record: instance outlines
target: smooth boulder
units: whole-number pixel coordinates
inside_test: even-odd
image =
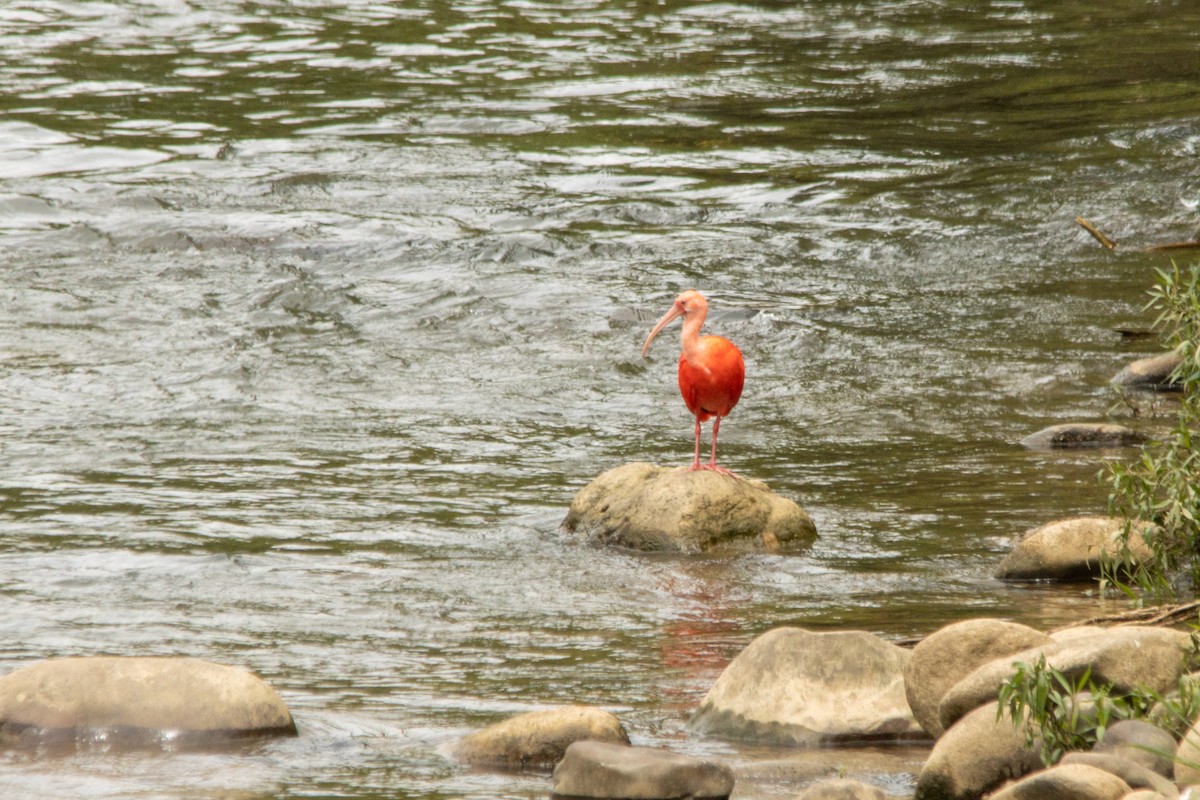
[[[1191,639],[1187,634],[1167,629],[1143,626],[1125,626],[1105,630],[1099,633],[1072,638],[1006,656],[980,666],[946,693],[939,707],[939,720],[947,728],[966,713],[996,698],[1000,685],[1016,673],[1015,663],[1022,662],[1031,665],[1044,655],[1048,665],[1073,680],[1088,672],[1093,683],[1109,685],[1119,692],[1141,687],[1163,694],[1175,687],[1188,666]]]
[[[1082,764],[1104,770],[1118,777],[1132,789],[1150,789],[1170,798],[1177,795],[1178,791],[1174,783],[1166,777],[1143,765],[1124,757],[1111,754],[1093,752],[1068,752],[1059,761],[1060,765]]]
[[[760,635],[732,660],[711,688],[687,726],[692,732],[717,738],[772,744],[809,746],[825,744],[925,738],[908,705],[904,690],[903,669],[911,653],[871,634],[859,631],[816,633],[793,627],[781,627]]]
[[[816,538],[816,529],[809,515],[797,504],[772,492],[763,482],[727,476],[712,471],[662,467],[644,462],[621,465],[598,476],[575,496],[561,527],[565,532],[582,537],[591,542],[647,550],[702,552],[724,544],[748,543],[756,547],[770,549],[780,545],[806,543]]]
[[[1161,391],[1179,391],[1182,385],[1174,378],[1174,372],[1182,361],[1182,357],[1173,351],[1135,360],[1127,365],[1112,378],[1111,382],[1119,387],[1150,389]]]
[[[1092,752],[1117,756],[1142,765],[1167,778],[1174,778],[1175,754],[1177,744],[1171,733],[1158,726],[1142,720],[1123,720],[1113,724],[1106,729],[1102,740],[1092,747]]]
[[[1196,719],[1179,742],[1174,754],[1174,766],[1173,770],[1174,780],[1179,786],[1187,786],[1200,785],[1200,719]]]
[[[1040,771],[1026,777],[991,795],[989,800],[1118,800],[1131,791],[1131,787],[1115,775],[1096,767],[1080,764],[1067,764]]]
[[[1123,426],[1110,423],[1066,423],[1048,427],[1021,440],[1021,445],[1030,449],[1106,448],[1136,446],[1144,443],[1148,440],[1143,434]]]
[[[1099,576],[1104,565],[1121,559],[1123,533],[1125,521],[1118,517],[1091,515],[1056,520],[1026,531],[1016,539],[1011,550],[1001,562],[995,574],[998,579],[1017,581],[1047,580],[1060,581],[1088,581]],[[1128,540],[1128,555],[1134,562],[1153,558],[1153,554],[1143,536],[1148,527],[1144,524],[1131,530]]]
[[[1023,726],[1016,726],[1006,709],[998,718],[998,703],[993,702],[974,710],[960,719],[937,740],[917,779],[916,800],[975,800],[1009,780],[1023,776],[1041,768],[1040,743],[1026,745]]]
[[[651,748],[633,747],[594,741],[581,741],[569,745],[563,758],[553,771],[553,792],[555,796],[641,800],[671,800],[686,798],[698,800],[716,800],[726,798],[732,793],[735,781],[732,770],[725,764]]]
[[[629,737],[617,717],[609,712],[591,706],[567,706],[520,714],[467,735],[458,742],[453,751],[455,757],[469,764],[507,769],[551,768],[561,760],[568,746],[577,741],[592,740],[628,745]]]
[[[936,738],[945,730],[939,719],[939,704],[946,693],[971,671],[998,658],[1035,647],[1048,645],[1053,641],[1047,634],[1027,626],[998,619],[980,618],[950,624],[927,636],[914,647],[904,670],[906,698],[917,721],[926,732]]]
[[[210,738],[268,735],[295,735],[296,727],[289,711],[275,690],[249,671],[192,658],[160,657],[75,657],[38,662],[0,677],[0,733],[4,738],[68,734],[100,729],[137,738],[138,732],[169,731],[183,736],[200,735]]]

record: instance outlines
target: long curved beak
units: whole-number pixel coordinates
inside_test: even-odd
[[[683,308],[678,304],[673,304],[672,308],[658,321],[647,337],[643,346],[641,354],[644,359],[653,340],[663,328],[675,319],[683,315]]]

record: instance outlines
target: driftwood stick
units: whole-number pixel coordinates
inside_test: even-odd
[[[1183,250],[1193,250],[1200,249],[1200,240],[1190,240],[1192,241],[1173,242],[1149,246],[1141,248],[1140,252],[1167,252]],[[1077,216],[1075,221],[1089,233],[1104,247],[1109,250],[1114,250],[1118,248],[1118,243],[1111,239],[1089,221],[1081,216]]]
[[[1081,216],[1077,216],[1075,221],[1087,231],[1104,247],[1110,250],[1114,250],[1118,247],[1117,243],[1108,237],[1087,220]]]
[[[1194,601],[1189,603],[1142,608],[1114,614],[1100,616],[1054,629],[1058,631],[1085,625],[1157,625],[1168,626],[1178,624],[1196,616],[1197,612],[1200,608],[1200,601]]]
[[[1177,242],[1151,246],[1144,248],[1145,252],[1153,252],[1183,250],[1200,249],[1200,241],[1187,241],[1185,242]]]
[[[1181,604],[1154,606],[1094,617],[1054,628],[1051,633],[1085,625],[1106,626],[1139,625],[1171,626],[1195,619],[1200,610],[1200,600]],[[892,643],[905,648],[912,648],[923,640],[924,636],[917,636],[892,641]]]

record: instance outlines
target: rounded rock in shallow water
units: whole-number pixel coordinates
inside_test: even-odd
[[[1088,581],[1100,576],[1104,564],[1118,562],[1121,557],[1121,537],[1125,524],[1123,519],[1116,517],[1089,515],[1056,520],[1026,531],[1015,540],[1012,550],[1001,562],[995,574],[998,579],[1013,581]],[[1128,542],[1128,557],[1136,562],[1149,560],[1154,556],[1144,537],[1152,528],[1142,522],[1131,530]]]
[[[797,504],[772,492],[763,482],[726,476],[712,471],[662,467],[647,463],[631,463],[610,470],[597,477],[575,496],[561,529],[594,542],[645,550],[701,552],[723,544],[751,542],[758,548],[771,549],[780,545],[809,542],[817,537],[815,526],[806,512]]]
[[[906,700],[903,672],[911,653],[864,631],[818,633],[792,627],[780,627],[767,632],[754,639],[722,672],[687,725],[689,730],[705,736],[783,746],[817,746],[838,743],[858,743],[924,739],[924,735]]]
[[[169,734],[170,741],[216,742],[255,736],[296,735],[294,720],[276,692],[261,679],[246,670],[191,658],[157,657],[81,657],[44,660],[0,677],[0,742],[15,744],[43,739],[96,738],[98,731],[104,741],[140,745],[156,742],[155,732]]]
[[[1119,387],[1150,389],[1161,391],[1178,391],[1182,388],[1180,384],[1172,380],[1173,373],[1182,361],[1181,356],[1174,352],[1168,352],[1159,355],[1138,359],[1130,363],[1112,378],[1110,382]]]
[[[1066,423],[1048,427],[1021,440],[1020,445],[1030,449],[1062,449],[1124,447],[1141,445],[1147,441],[1147,437],[1138,432],[1123,426],[1109,423]]]
[[[629,745],[629,739],[617,717],[609,712],[591,706],[567,706],[520,714],[463,737],[455,747],[453,753],[456,758],[472,765],[505,769],[551,768],[562,759],[567,747],[576,741],[590,740]]]
[[[606,798],[610,800],[643,800],[647,798],[709,800],[722,800],[732,793],[735,781],[732,770],[724,764],[715,761],[687,756],[653,748],[627,746],[595,741],[580,741],[569,746],[564,757],[553,771],[553,796],[584,798]]]

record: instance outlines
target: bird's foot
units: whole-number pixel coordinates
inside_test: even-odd
[[[691,471],[712,471],[736,479],[741,479],[741,476],[728,469],[719,466],[714,463],[698,463],[691,466]]]

